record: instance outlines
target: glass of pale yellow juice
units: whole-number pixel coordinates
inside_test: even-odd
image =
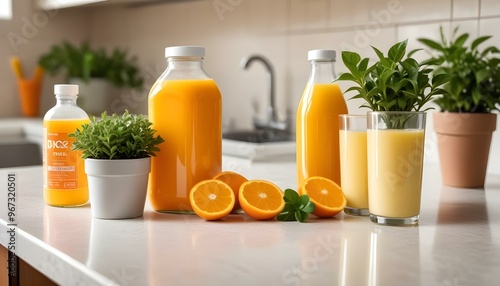
[[[368,112],[367,125],[368,185],[369,209],[371,220],[376,223],[390,225],[410,226],[418,224],[420,209],[424,151],[425,112]]]
[[[344,114],[339,116],[339,144],[340,158],[341,180],[341,187],[347,199],[347,203],[344,212],[351,215],[369,215],[368,204],[368,186],[367,163],[367,120],[366,115],[350,115]]]

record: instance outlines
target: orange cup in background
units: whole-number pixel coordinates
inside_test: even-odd
[[[37,79],[18,79],[18,86],[21,106],[22,112],[24,116],[29,117],[37,117],[39,114],[41,87],[41,80]]]

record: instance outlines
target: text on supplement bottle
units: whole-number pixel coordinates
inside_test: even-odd
[[[47,187],[57,189],[74,189],[78,188],[78,172],[77,167],[79,153],[71,150],[71,147],[73,142],[73,138],[68,138],[67,133],[57,133],[49,132],[46,139],[47,157]]]

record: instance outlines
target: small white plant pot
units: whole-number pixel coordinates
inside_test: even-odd
[[[126,219],[139,217],[143,215],[147,191],[148,179],[151,167],[151,159],[149,157],[137,159],[119,159],[115,160],[93,159],[85,159],[85,171],[87,175],[88,181],[91,210],[93,217],[103,219]]]

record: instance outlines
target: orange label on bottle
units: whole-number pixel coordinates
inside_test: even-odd
[[[77,163],[79,159],[79,152],[72,151],[71,146],[75,139],[67,137],[67,133],[60,133],[48,132],[46,136],[45,148],[46,156],[46,173],[47,178],[46,187],[54,189],[78,189],[78,176]]]

